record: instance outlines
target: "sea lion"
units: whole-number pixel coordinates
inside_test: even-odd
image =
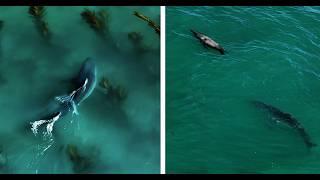
[[[209,37],[201,33],[197,32],[193,30],[191,30],[191,31],[196,38],[198,38],[205,48],[211,47],[212,48],[217,50],[222,54],[224,54],[225,51],[223,47],[219,45],[219,44]]]

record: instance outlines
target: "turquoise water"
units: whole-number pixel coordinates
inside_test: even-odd
[[[320,25],[320,7],[166,7],[166,14],[166,54],[166,114],[166,163],[167,173],[320,173],[320,120],[319,116],[320,102],[320,53],[319,49]],[[258,100],[274,106],[285,112],[289,113],[300,122],[312,139],[318,146],[308,150],[301,138],[294,130],[286,126],[270,123],[271,116],[250,104],[250,100]],[[193,37],[189,29],[199,31],[211,37],[226,49],[226,55],[220,55],[218,51],[205,49],[198,40]]]
[[[82,7],[78,7],[46,7],[46,14],[44,18],[47,22],[51,37],[49,43],[45,43],[36,28],[28,11],[28,7],[0,7],[0,19],[4,22],[3,27],[0,31],[0,121],[0,173],[160,173],[160,45],[159,36],[143,21],[134,16],[132,12],[137,11],[149,17],[157,23],[160,24],[160,7]],[[72,80],[77,74],[83,62],[88,57],[93,57],[97,70],[97,83],[91,95],[81,103],[78,109],[79,115],[68,114],[54,124],[51,138],[45,138],[42,134],[43,129],[36,136],[32,133],[30,123],[41,119],[56,102],[53,97],[69,93],[72,89]],[[97,11],[104,10],[110,15],[106,25],[109,27],[108,38],[105,42],[79,15],[86,8]],[[121,86],[128,95],[123,100],[117,101],[116,96],[108,95],[100,85],[102,77],[109,79],[114,86]],[[141,46],[127,37],[129,32],[139,32],[142,36]]]

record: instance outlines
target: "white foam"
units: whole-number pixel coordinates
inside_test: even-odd
[[[38,129],[39,126],[47,122],[47,120],[41,120],[33,122],[29,123],[32,124],[32,128],[31,129],[34,134],[37,135]]]
[[[43,124],[47,123],[46,132],[44,132],[45,137],[49,137],[49,139],[52,135],[52,132],[54,124],[60,117],[61,116],[61,112],[58,113],[58,114],[51,119],[47,120],[40,120],[33,122],[31,122],[32,126],[31,130],[33,131],[34,135],[37,135],[38,131],[38,127],[42,125]]]

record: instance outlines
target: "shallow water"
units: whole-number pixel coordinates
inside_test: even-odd
[[[298,119],[315,144],[320,144],[319,114],[320,104],[319,92],[320,86],[320,60],[319,44],[320,30],[319,25],[320,7],[166,7],[166,14],[166,51],[167,55],[166,62],[166,110],[166,139],[167,143],[166,162],[167,173],[320,173],[319,146],[308,150],[301,138],[294,130],[280,125],[270,123],[270,116],[250,104],[250,100],[259,100],[274,106]],[[226,55],[220,55],[216,50],[207,50],[191,35],[190,28],[210,36],[226,49]]]
[[[0,32],[0,115],[0,146],[2,147],[0,162],[1,173],[149,173],[160,173],[160,135],[159,131],[160,117],[160,45],[159,37],[146,23],[133,15],[133,11],[138,11],[160,24],[160,7],[78,7],[47,7],[45,17],[51,34],[50,45],[46,44],[35,27],[28,12],[28,7],[1,7],[0,20],[4,20],[4,25]],[[69,114],[56,122],[53,128],[53,136],[49,139],[43,139],[41,132],[36,136],[32,133],[30,122],[40,120],[48,111],[55,102],[54,97],[72,92],[72,79],[77,75],[82,63],[87,57],[92,57],[96,63],[97,71],[97,84],[91,95],[80,104],[78,116]],[[86,8],[97,11],[103,9],[108,13],[109,41],[103,41],[79,15]],[[99,84],[102,77],[107,77],[113,84],[123,87],[127,92],[127,98],[120,102],[116,102],[113,97],[107,96]],[[128,33],[133,31],[140,32],[143,36],[142,44],[145,50],[138,52],[135,45],[128,38]],[[68,144],[73,146],[69,146],[69,151],[72,157],[68,156]],[[1,158],[6,159],[3,163]]]

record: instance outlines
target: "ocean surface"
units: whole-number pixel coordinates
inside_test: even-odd
[[[129,173],[160,173],[160,37],[147,23],[132,14],[137,11],[160,24],[160,7],[46,7],[43,19],[47,24],[50,36],[41,36],[41,32],[48,32],[36,25],[35,19],[28,13],[29,7],[0,7],[0,19],[3,23],[0,33],[0,173]],[[65,95],[72,92],[73,79],[77,76],[82,64],[87,57],[91,57],[95,61],[97,72],[97,82],[92,94],[77,107],[79,115],[70,113],[54,123],[51,137],[44,135],[45,125],[35,135],[31,129],[31,123],[39,120],[49,115],[53,106],[57,105],[56,96]],[[98,12],[104,10],[106,28],[105,39],[97,32],[87,24],[81,15],[85,8]],[[100,83],[103,77],[109,80],[103,85],[123,88],[120,99],[117,95],[118,90],[113,94],[106,91]],[[134,34],[127,35],[131,32],[137,32],[141,35]]]
[[[320,22],[320,7],[238,7],[166,7],[166,151],[166,173],[320,173]],[[319,145],[313,148],[307,148],[301,137],[295,130],[281,123],[272,123],[274,117],[267,112],[262,111],[251,103],[254,99],[273,106],[297,119],[309,135],[312,142]],[[191,33],[190,28],[208,35],[226,49],[225,55],[221,55],[218,51],[205,49],[201,44]]]

